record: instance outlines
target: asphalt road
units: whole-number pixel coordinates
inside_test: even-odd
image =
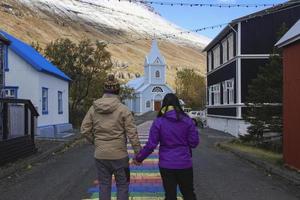
[[[215,147],[215,143],[220,141],[227,140],[231,136],[227,136],[222,133],[212,130],[207,129],[202,131],[201,138],[202,138],[200,146],[193,152],[195,185],[198,198],[205,200],[300,200],[300,186],[297,187],[288,183],[288,182],[277,177],[271,175],[267,173],[246,161],[242,160],[230,153]]]
[[[212,130],[201,130],[201,145],[193,152],[195,185],[198,199],[207,200],[300,200],[300,188],[289,184],[285,181],[273,176],[271,176],[247,162],[241,160],[232,154],[214,147],[215,142],[226,140],[230,137]],[[0,180],[0,200],[80,200],[89,197],[87,191],[93,184],[93,182],[96,178],[96,171],[94,166],[93,151],[93,147],[83,142],[65,152],[52,156],[49,160],[36,164],[30,169],[24,171],[9,178]]]

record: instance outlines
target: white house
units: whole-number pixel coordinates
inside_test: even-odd
[[[166,65],[165,60],[159,50],[158,45],[156,40],[153,40],[151,50],[149,54],[145,57],[144,70],[144,76],[129,81],[126,85],[127,86],[134,89],[135,93],[133,99],[126,99],[125,103],[129,108],[132,111],[137,114],[142,114],[149,111],[158,111],[161,107],[162,101],[164,97],[167,93],[174,93],[173,89],[167,85],[166,80]]]
[[[62,133],[72,130],[72,126],[69,122],[69,107],[68,102],[69,84],[70,78],[47,60],[33,48],[29,45],[3,31],[0,32],[12,43],[7,50],[7,54],[8,64],[5,70],[5,96],[11,98],[27,99],[31,100],[33,104],[36,108],[40,115],[37,122],[37,135],[44,137],[53,137],[66,135]]]

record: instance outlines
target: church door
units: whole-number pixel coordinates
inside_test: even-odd
[[[161,108],[161,101],[155,101],[154,104],[154,109],[155,111],[159,111]]]

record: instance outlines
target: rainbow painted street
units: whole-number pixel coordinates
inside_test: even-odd
[[[142,166],[137,166],[131,165],[130,167],[131,175],[130,180],[131,178],[129,190],[130,194],[130,200],[164,200],[164,192],[158,166],[158,151],[157,149],[144,161]],[[138,127],[139,136],[140,140],[143,145],[147,142],[149,130],[152,122],[146,122]],[[98,182],[99,181],[95,180],[91,183],[92,187],[88,189],[88,193],[91,197],[83,200],[95,200],[99,198],[99,187]],[[116,200],[116,186],[113,180],[112,195],[112,200]],[[131,145],[128,145],[128,152],[131,159],[134,155]],[[179,192],[178,199],[180,200],[182,199]]]

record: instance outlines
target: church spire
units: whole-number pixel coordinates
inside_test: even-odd
[[[152,44],[150,52],[146,57],[146,64],[151,65],[165,65],[165,61],[164,58],[160,52],[159,48],[158,47],[157,39],[155,37],[152,41]]]

